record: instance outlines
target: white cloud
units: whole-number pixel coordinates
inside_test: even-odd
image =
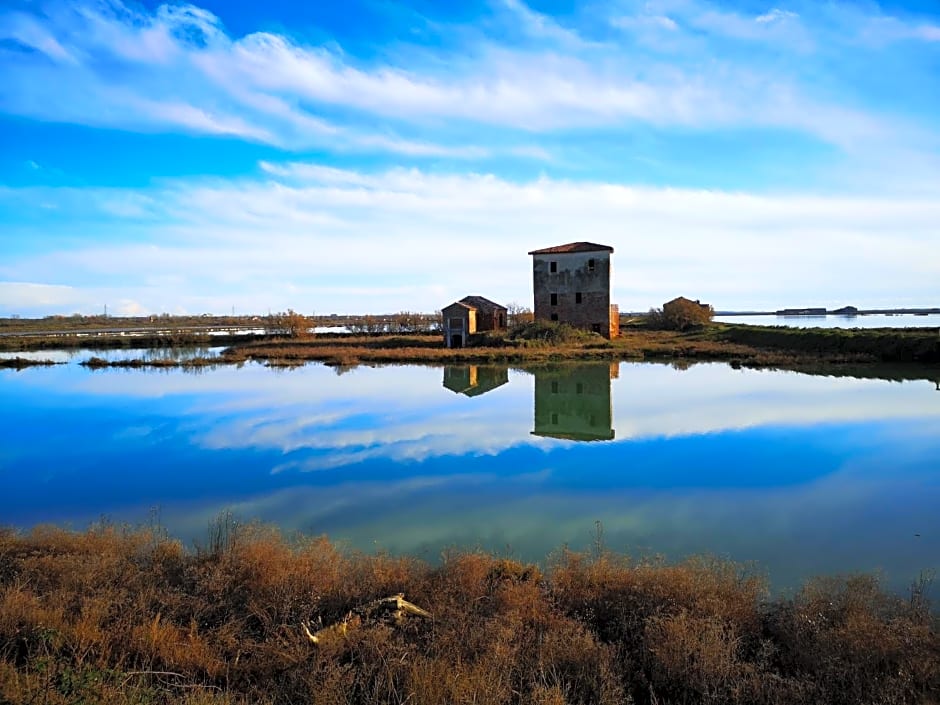
[[[767,13],[757,16],[754,21],[760,24],[767,24],[771,23],[797,19],[800,16],[796,13],[791,11],[782,10],[775,8]]]
[[[682,292],[704,298],[720,308],[774,308],[802,298],[842,305],[934,305],[940,262],[922,254],[937,246],[940,203],[930,197],[774,195],[577,182],[547,178],[515,182],[489,174],[440,174],[414,169],[365,172],[300,162],[261,163],[261,179],[180,181],[140,193],[130,190],[7,189],[0,198],[21,204],[58,203],[69,213],[68,233],[102,230],[101,221],[123,212],[124,220],[108,227],[122,234],[112,245],[86,244],[44,253],[10,255],[0,267],[0,277],[120,291],[150,310],[225,311],[234,303],[242,311],[262,312],[267,308],[346,312],[432,310],[471,291],[509,302],[530,300],[529,251],[535,247],[582,239],[601,241],[615,246],[615,298],[625,310],[644,310]]]
[[[666,15],[641,15],[639,16],[619,16],[611,19],[611,25],[622,29],[633,30],[651,29],[666,30],[673,33],[679,29],[679,25],[673,19]]]

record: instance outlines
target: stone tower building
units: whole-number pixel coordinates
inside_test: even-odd
[[[611,255],[614,251],[612,247],[588,242],[577,242],[528,252],[533,258],[534,318],[562,322],[599,333],[608,338],[619,336],[619,311],[617,306],[610,303]]]

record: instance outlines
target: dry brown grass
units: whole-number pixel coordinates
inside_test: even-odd
[[[246,703],[477,703],[559,705],[563,703],[795,703],[812,702],[927,703],[940,693],[940,646],[936,623],[923,599],[904,601],[883,592],[871,576],[813,581],[791,600],[769,600],[764,579],[726,562],[699,558],[675,565],[633,562],[600,550],[591,555],[563,552],[547,569],[481,553],[449,553],[437,567],[411,558],[346,552],[324,538],[284,538],[276,530],[221,517],[203,548],[188,552],[158,529],[131,530],[101,525],[80,534],[42,526],[25,535],[0,530],[0,703],[184,703],[195,705]],[[356,606],[399,591],[434,615],[433,621],[415,619],[400,626],[368,624],[316,647],[300,630],[302,620],[332,624]]]

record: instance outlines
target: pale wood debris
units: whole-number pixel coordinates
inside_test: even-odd
[[[365,622],[377,622],[388,618],[397,625],[401,623],[407,614],[428,618],[433,618],[430,613],[405,599],[403,592],[386,598],[381,598],[354,608],[340,621],[312,632],[307,622],[302,622],[301,626],[305,635],[312,643],[317,644],[336,637],[345,637],[347,632],[360,626]]]

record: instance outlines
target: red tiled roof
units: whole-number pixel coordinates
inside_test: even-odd
[[[503,310],[507,310],[505,307],[481,296],[474,295],[464,297],[457,303],[484,311]]]
[[[599,251],[614,252],[613,247],[589,242],[575,242],[563,245],[530,251],[528,255],[553,254],[561,254]]]

